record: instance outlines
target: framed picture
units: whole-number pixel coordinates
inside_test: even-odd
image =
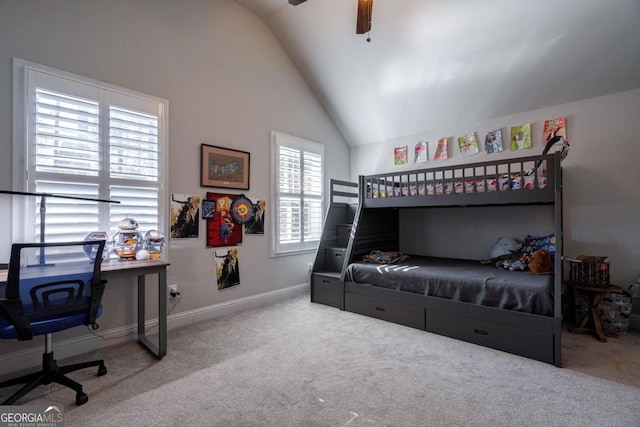
[[[201,187],[219,187],[223,188],[249,190],[250,168],[250,153],[248,152],[201,144]]]

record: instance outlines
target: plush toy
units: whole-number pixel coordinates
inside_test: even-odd
[[[517,256],[517,255],[511,258],[504,257],[498,260],[495,265],[499,268],[514,271],[518,270],[523,271],[529,270],[530,274],[548,274],[551,272],[552,264],[552,259],[550,254],[544,249],[539,249],[529,256],[525,255]]]
[[[515,270],[525,271],[527,268],[527,264],[526,257],[522,256],[523,257],[508,259],[501,259],[496,263],[496,267],[502,269],[506,269],[510,271],[517,271]]]
[[[533,253],[530,257],[528,264],[529,271],[533,274],[549,274],[551,271],[552,263],[552,259],[549,253],[544,249],[539,249]]]
[[[523,244],[522,242],[514,238],[508,237],[501,237],[494,246],[490,254],[491,259],[497,259],[501,257],[507,256],[511,257],[515,254],[519,254]]]
[[[510,271],[514,271],[518,270],[523,271],[527,270],[528,266],[526,258],[522,257],[512,262],[508,268]]]

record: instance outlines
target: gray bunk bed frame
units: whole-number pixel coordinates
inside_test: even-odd
[[[339,309],[345,310],[409,326],[541,361],[561,367],[561,333],[562,309],[561,298],[563,273],[562,250],[562,172],[560,164],[562,156],[560,152],[528,157],[359,177],[359,198],[340,276],[342,298]],[[556,237],[556,248],[553,273],[554,305],[553,316],[545,316],[478,305],[347,281],[346,274],[349,263],[358,261],[372,249],[399,250],[399,210],[414,208],[504,206],[511,205],[553,205],[553,231]],[[412,186],[434,185],[444,187],[466,180],[472,181],[494,179],[498,182],[506,176],[510,182],[506,191],[478,192],[463,185],[461,191],[438,195],[419,195],[412,189],[411,194],[405,190]],[[546,185],[540,185],[543,164],[546,164]],[[533,175],[533,185],[529,179],[530,189],[524,189],[524,177]],[[374,188],[378,189],[378,196],[385,192],[385,197],[375,197]],[[511,179],[521,179],[519,189]]]

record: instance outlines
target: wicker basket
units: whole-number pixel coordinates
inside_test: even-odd
[[[608,257],[581,255],[576,258],[565,258],[570,264],[570,281],[576,283],[594,286],[606,286],[610,284],[609,262]]]

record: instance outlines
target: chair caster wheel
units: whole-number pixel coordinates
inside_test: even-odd
[[[97,375],[99,376],[102,376],[107,374],[107,370],[106,366],[102,365],[100,366],[99,367]]]
[[[76,396],[76,405],[79,406],[83,405],[84,404],[88,401],[88,395],[84,393],[78,393]]]

